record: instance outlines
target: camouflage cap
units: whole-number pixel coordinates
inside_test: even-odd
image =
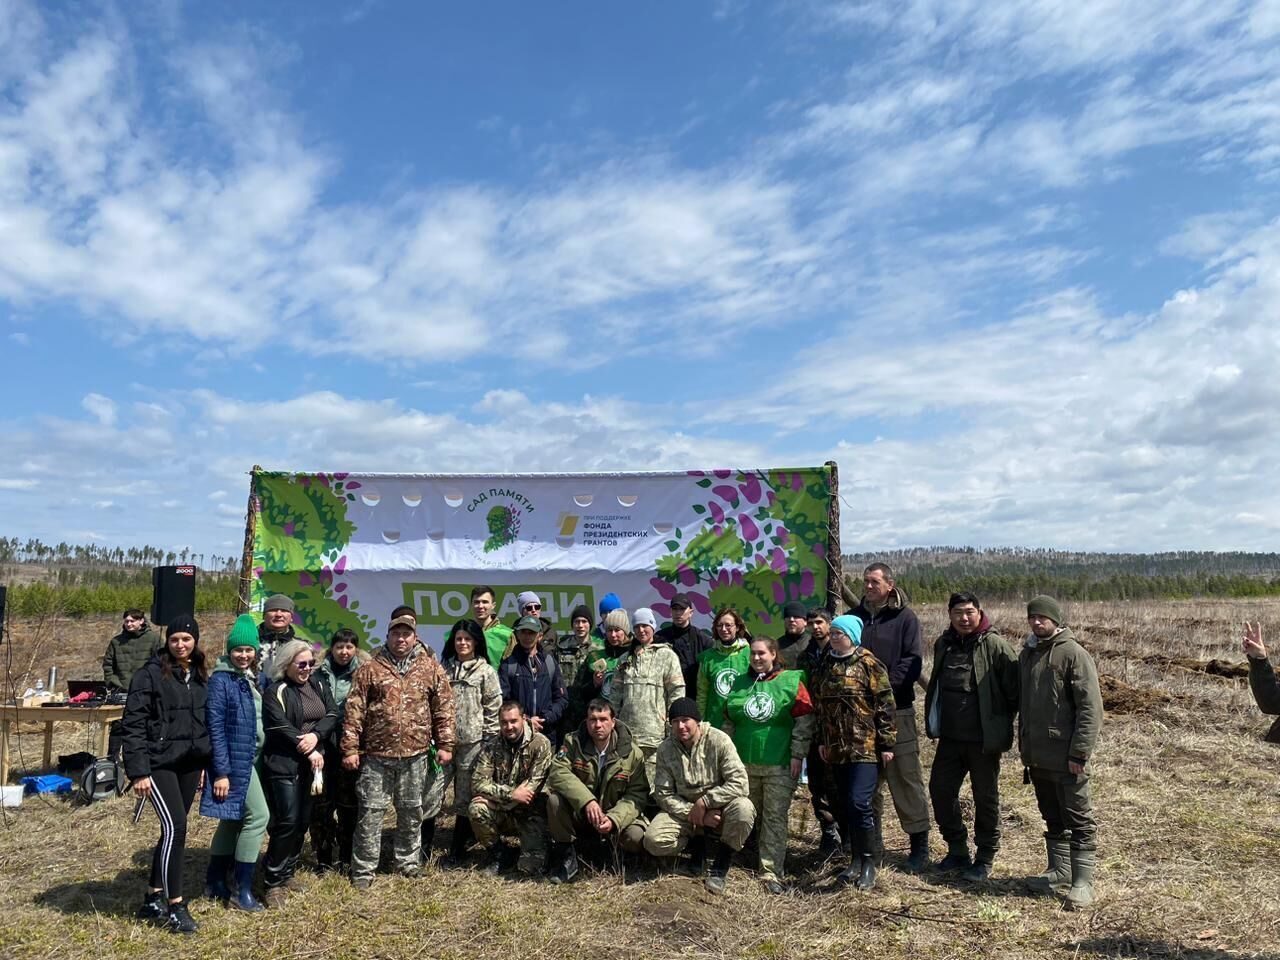
[[[528,630],[537,633],[543,632],[544,627],[540,618],[533,616],[526,616],[519,619],[515,625],[514,630],[518,632],[522,630]]]

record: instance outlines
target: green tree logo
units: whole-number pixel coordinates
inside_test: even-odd
[[[492,552],[515,542],[518,538],[520,526],[520,511],[514,507],[502,506],[495,506],[488,512],[486,519],[489,535],[482,547],[486,553]]]

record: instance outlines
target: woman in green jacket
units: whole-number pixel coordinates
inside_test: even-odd
[[[713,623],[713,635],[717,644],[700,654],[696,698],[701,715],[716,728],[722,728],[724,720],[724,701],[739,678],[747,673],[749,666],[748,646],[751,636],[740,614],[734,608],[723,608],[716,613]]]
[[[724,703],[725,731],[730,734],[748,773],[750,800],[758,812],[760,874],[767,890],[774,895],[783,893],[782,878],[787,843],[790,805],[802,764],[808,752],[814,724],[813,705],[801,670],[783,670],[778,660],[778,642],[772,638],[753,638],[749,647],[749,673],[738,679]]]

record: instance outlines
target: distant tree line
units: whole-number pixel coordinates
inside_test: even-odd
[[[985,600],[1018,600],[1044,592],[1066,600],[1119,600],[1264,597],[1280,595],[1280,553],[1180,551],[1151,554],[1121,554],[1074,552],[1029,548],[990,548],[936,546],[844,555],[843,566],[853,592],[860,593],[859,575],[868,563],[880,561],[891,565],[898,583],[915,602],[944,602],[952,591],[968,590]]]
[[[199,553],[188,547],[167,550],[147,545],[126,548],[92,544],[69,544],[65,542],[49,545],[36,538],[0,537],[0,564],[61,565],[94,566],[149,569],[156,566],[191,563],[205,570],[231,571],[238,567],[239,557]]]
[[[152,600],[152,588],[149,577],[145,585],[110,585],[106,584],[62,586],[42,581],[11,586],[8,592],[7,615],[21,617],[35,617],[55,615],[76,617],[97,614],[118,615],[130,607],[149,611]],[[234,610],[237,600],[238,577],[224,574],[199,577],[197,581],[196,596],[196,612],[228,612]]]

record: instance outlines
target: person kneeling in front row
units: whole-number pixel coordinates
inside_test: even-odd
[[[499,735],[486,743],[475,766],[472,778],[473,796],[467,812],[477,841],[491,845],[491,862],[486,870],[495,875],[512,865],[502,834],[516,834],[521,842],[517,868],[522,875],[534,876],[545,867],[547,818],[546,785],[554,752],[547,737],[535,731],[519,702],[508,700],[499,708]]]
[[[654,795],[660,810],[646,830],[643,845],[652,856],[671,859],[678,855],[695,835],[706,837],[706,852],[713,862],[705,882],[710,893],[724,893],[732,856],[743,847],[756,819],[756,811],[748,798],[749,788],[747,773],[730,737],[702,720],[696,702],[688,697],[677,699],[669,708],[670,735],[658,747]]]

